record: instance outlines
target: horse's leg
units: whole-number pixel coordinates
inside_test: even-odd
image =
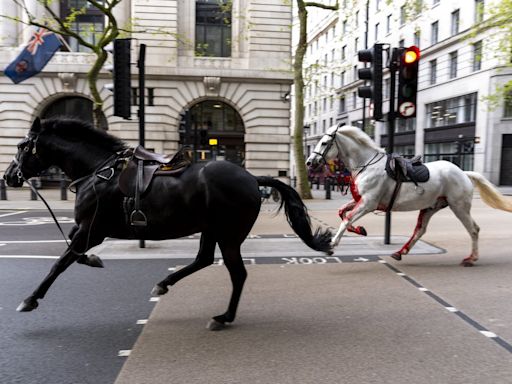
[[[43,298],[52,284],[60,274],[66,270],[73,262],[77,261],[81,255],[74,250],[86,250],[99,244],[103,241],[103,237],[94,236],[94,233],[89,234],[87,230],[80,227],[79,229],[74,235],[70,245],[64,253],[53,265],[49,273],[33,293],[18,306],[17,311],[22,312],[28,312],[38,307],[38,300]]]
[[[345,214],[353,209],[356,204],[356,201],[352,200],[341,207],[338,212],[339,217],[343,220],[345,219]],[[360,226],[355,227],[351,225],[347,226],[347,231],[363,236],[367,236],[367,232],[364,227]]]
[[[454,200],[453,202],[449,201],[449,205],[452,210],[456,216],[462,223],[468,232],[472,240],[472,251],[470,255],[462,260],[461,265],[467,267],[473,266],[479,257],[478,248],[478,236],[480,228],[472,218],[470,214],[471,204],[471,196],[470,199],[466,199]]]
[[[376,207],[373,208],[368,206],[361,198],[355,205],[354,207],[343,220],[336,234],[332,240],[332,246],[334,247],[338,245],[341,238],[346,229],[354,222],[369,212],[373,211]]]
[[[240,244],[229,242],[219,242],[220,247],[225,265],[229,272],[233,288],[232,293],[227,311],[224,314],[216,316],[209,322],[208,327],[211,330],[217,330],[222,329],[225,325],[225,323],[230,323],[234,321],[237,309],[245,281],[247,276],[247,272],[243,262],[240,250]]]
[[[435,213],[444,208],[448,206],[446,199],[440,198],[433,207],[421,210],[418,216],[417,223],[413,234],[409,240],[404,244],[400,250],[390,256],[396,260],[401,260],[403,255],[407,254],[412,248],[419,239],[423,236],[426,231],[429,222],[431,218]]]
[[[77,259],[77,263],[87,265],[91,267],[95,267],[102,268],[104,267],[102,260],[96,255],[92,254],[93,255],[87,255],[84,253]],[[69,239],[72,240],[79,229],[80,228],[79,226],[75,224],[71,229],[68,235]]]
[[[200,244],[200,248],[195,260],[189,265],[169,275],[163,280],[155,285],[151,293],[153,296],[162,295],[168,292],[168,286],[172,286],[185,277],[195,272],[212,264],[214,260],[214,254],[216,242],[214,238],[211,234],[203,232],[201,236]]]

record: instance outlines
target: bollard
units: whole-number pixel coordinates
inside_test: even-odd
[[[61,200],[67,200],[67,181],[65,176],[62,172],[60,182],[60,190]]]
[[[7,200],[7,197],[6,184],[4,179],[0,179],[0,200]]]
[[[33,200],[37,200],[37,195],[34,190],[36,187],[37,189],[37,181],[36,179],[32,179],[28,182],[30,182],[33,187],[33,188],[30,189],[30,199]]]
[[[331,189],[330,180],[329,178],[325,178],[324,181],[325,195],[325,199],[331,199]]]

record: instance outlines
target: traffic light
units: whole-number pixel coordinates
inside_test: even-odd
[[[185,110],[179,113],[180,117],[179,126],[179,132],[182,133],[189,133],[191,120],[190,110],[189,109],[185,109]]]
[[[128,38],[124,39],[114,39],[113,49],[111,49],[113,56],[113,65],[108,69],[113,71],[113,84],[104,85],[106,86],[104,87],[113,91],[114,105],[114,115],[130,120],[131,114],[131,39]]]
[[[410,47],[403,49],[400,55],[399,66],[398,97],[398,113],[401,118],[410,118],[416,116],[418,79],[418,71],[420,55],[420,51],[418,47],[414,46],[410,46]]]
[[[368,98],[372,100],[373,104],[373,118],[376,120],[381,120],[383,116],[382,109],[382,104],[383,54],[383,44],[374,44],[373,48],[358,51],[358,60],[365,63],[370,63],[369,67],[362,68],[358,69],[358,78],[370,82],[370,84],[358,87],[358,93],[359,97]]]

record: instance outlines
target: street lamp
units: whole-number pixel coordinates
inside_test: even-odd
[[[305,123],[303,127],[303,143],[304,153],[304,157],[307,158],[308,154],[307,155],[306,144],[306,136],[310,129],[310,125],[309,123]]]

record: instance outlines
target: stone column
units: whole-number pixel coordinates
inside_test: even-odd
[[[131,16],[132,0],[123,0],[117,5],[113,9],[113,13],[116,20],[119,28],[124,29],[131,24]]]
[[[0,23],[0,46],[5,47],[10,47],[19,45],[18,39],[19,29],[18,23],[14,21],[7,19],[3,18]],[[13,18],[19,16],[18,7],[14,2],[10,1],[0,1],[0,15],[8,16]]]

